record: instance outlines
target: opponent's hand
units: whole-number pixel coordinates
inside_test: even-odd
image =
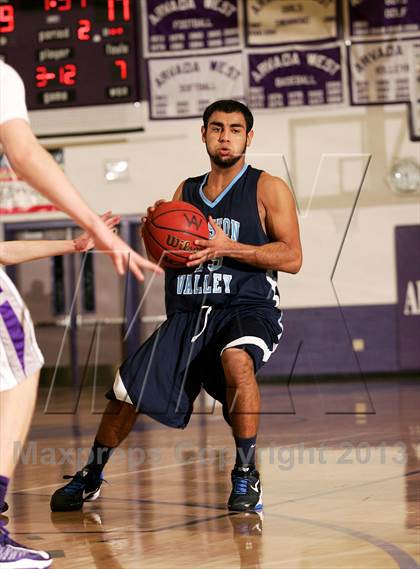
[[[140,282],[144,281],[143,269],[149,270],[163,275],[163,270],[156,264],[147,260],[136,252],[126,243],[119,237],[109,230],[101,220],[94,232],[94,240],[96,248],[107,254],[111,259],[119,275],[123,275],[129,269]]]
[[[194,244],[202,248],[201,250],[194,253],[189,256],[189,260],[186,266],[191,267],[197,266],[204,262],[220,257],[228,255],[235,247],[235,242],[228,237],[221,227],[219,227],[211,216],[209,216],[209,220],[214,231],[214,235],[210,240],[201,239],[195,240]]]
[[[93,234],[90,232],[86,231],[73,240],[76,251],[81,253],[92,249],[95,245]],[[121,219],[121,216],[117,215],[114,216],[110,210],[99,217],[104,221],[104,223],[110,230],[114,230],[115,226],[118,225]]]

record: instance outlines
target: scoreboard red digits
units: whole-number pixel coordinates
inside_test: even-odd
[[[129,21],[131,17],[130,8],[130,0],[108,0],[108,19],[110,22],[114,22],[116,18],[116,5],[122,9],[122,19],[125,21]]]
[[[35,0],[11,0],[5,4],[0,0],[0,57],[15,68],[21,75],[25,83],[28,109],[35,110],[49,108],[135,102],[139,100],[139,67],[136,62],[136,45],[137,39],[136,20],[137,0]],[[34,58],[27,57],[27,53],[34,53]],[[25,51],[19,47],[25,43]]]
[[[46,11],[57,8],[58,11],[64,11],[71,10],[72,6],[72,0],[44,0],[44,8]]]
[[[60,67],[59,70],[59,82],[64,85],[73,85],[76,83],[77,67],[75,64],[67,64]]]
[[[14,31],[15,27],[15,22],[14,7],[9,4],[4,5],[0,5],[0,33],[9,33]]]
[[[36,86],[40,88],[43,88],[47,86],[49,81],[51,81],[55,79],[56,75],[54,72],[48,71],[47,67],[45,66],[38,66],[36,69]]]
[[[117,59],[114,63],[120,70],[120,75],[122,80],[126,80],[128,75],[127,70],[127,64],[126,60],[121,59]]]
[[[87,41],[91,39],[90,33],[91,29],[91,24],[90,20],[86,19],[81,19],[78,21],[79,25],[77,32],[77,36],[79,40],[83,41]]]

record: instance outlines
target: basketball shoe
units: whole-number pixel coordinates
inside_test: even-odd
[[[100,494],[100,490],[103,480],[102,476],[99,477],[93,474],[87,467],[72,476],[64,476],[63,479],[71,479],[71,482],[55,491],[51,498],[50,504],[52,512],[65,511],[69,511],[80,510],[83,506],[84,502],[96,500]]]
[[[45,551],[31,549],[19,544],[10,538],[9,532],[5,528],[4,524],[0,521],[0,569],[21,569],[25,568],[36,569],[43,569],[49,567],[52,562],[51,556]]]
[[[259,473],[253,466],[243,466],[239,467],[235,466],[231,473],[232,489],[228,502],[228,509],[234,511],[253,511],[262,509],[262,491]]]

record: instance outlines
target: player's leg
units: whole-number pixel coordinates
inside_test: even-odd
[[[260,399],[260,393],[255,374],[254,367],[254,361],[247,351],[243,349],[233,348],[225,350],[222,354],[221,360],[225,376],[227,405],[232,425],[232,431],[235,437],[242,438],[247,438],[254,437],[257,433],[259,425]]]
[[[260,396],[256,377],[256,373],[269,358],[275,349],[282,333],[281,312],[274,310],[241,308],[235,311],[221,330],[216,333],[216,342],[221,348],[221,364],[223,369],[225,394],[215,395],[223,404],[225,416],[232,429],[236,447],[236,459],[232,474],[232,491],[228,504],[230,509],[239,511],[256,510],[262,508],[262,490],[258,472],[255,466],[255,456],[260,414]]]
[[[38,371],[22,383],[11,389],[0,391],[0,512],[3,511],[4,501],[10,480],[19,456],[20,451],[26,439],[31,421],[35,403],[39,376]],[[48,567],[52,562],[50,555],[43,551],[32,550],[12,540],[5,527],[0,520],[0,569],[4,567],[12,568],[17,567],[26,567],[41,568]],[[15,412],[19,408],[19,413]]]
[[[11,478],[14,469],[29,429],[35,404],[39,377],[39,370],[16,387],[0,392],[0,474],[5,477]]]
[[[2,511],[9,482],[19,456],[19,452],[25,441],[33,413],[40,369],[43,363],[43,359],[36,342],[32,322],[28,312],[14,286],[4,273],[0,272],[0,359],[1,363],[0,370],[0,512]],[[1,520],[0,522],[0,569],[7,568],[31,567],[35,569],[47,567],[53,562],[48,552],[30,549],[13,541]]]
[[[200,390],[201,383],[188,384],[184,391],[182,387],[189,358],[189,351],[184,349],[190,342],[196,331],[194,315],[181,313],[172,316],[131,356],[123,363],[118,372],[113,386],[106,396],[111,400],[104,414],[93,445],[88,464],[72,478],[70,483],[56,491],[51,499],[51,510],[56,511],[76,510],[82,508],[84,502],[96,499],[99,495],[102,478],[102,471],[113,451],[126,437],[132,429],[139,411],[168,426],[179,428],[187,424],[191,414],[193,402]],[[183,396],[177,397],[181,390]]]
[[[110,400],[104,412],[86,465],[71,478],[71,482],[54,492],[50,503],[52,511],[67,511],[78,510],[83,507],[84,502],[96,500],[100,494],[100,490],[103,479],[103,471],[114,449],[122,443],[131,431],[134,426],[138,413],[132,404],[116,400]]]
[[[254,363],[252,358],[244,349],[230,348],[223,351],[221,359],[225,377],[226,389],[226,401],[236,448],[236,455],[235,464],[231,474],[232,482],[232,491],[227,505],[231,510],[242,511],[262,509],[262,492],[259,474],[255,466],[255,456],[260,407],[260,396],[254,370]]]
[[[236,460],[236,466],[255,466],[255,449],[257,433],[259,425],[260,401],[260,394],[255,375],[253,358],[244,349],[230,348],[223,351],[221,359],[225,377],[227,407],[232,425],[232,433],[235,438],[237,451]]]

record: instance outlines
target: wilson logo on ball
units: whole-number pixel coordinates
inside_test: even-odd
[[[203,219],[201,218],[197,218],[197,216],[195,215],[189,216],[188,214],[184,214],[184,216],[186,220],[189,227],[194,226],[196,230],[200,230],[199,229],[203,221]]]
[[[176,237],[173,235],[169,235],[168,234],[166,244],[171,248],[173,248],[188,251],[194,251],[198,248],[193,246],[192,242],[188,241],[181,240]]]

